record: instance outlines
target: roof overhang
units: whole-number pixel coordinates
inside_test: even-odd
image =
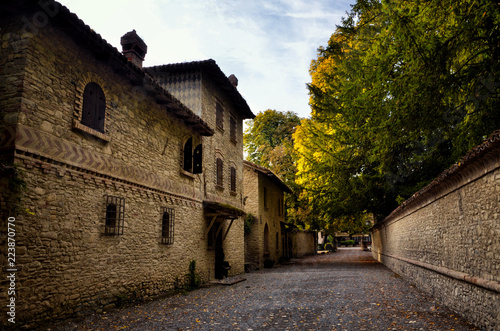
[[[206,216],[222,216],[226,218],[232,218],[234,219],[247,214],[242,210],[233,206],[214,201],[206,200],[203,202],[204,212]]]

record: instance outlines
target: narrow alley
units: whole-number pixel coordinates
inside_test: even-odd
[[[246,280],[233,285],[217,285],[144,303],[130,305],[101,314],[90,315],[83,319],[60,322],[44,329],[49,330],[203,330],[479,330],[462,318],[419,290],[384,266],[373,259],[370,252],[365,252],[357,248],[346,248],[334,253],[313,256],[293,261],[289,264],[245,274]]]

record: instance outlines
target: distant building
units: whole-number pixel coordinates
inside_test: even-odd
[[[291,252],[292,238],[288,234],[287,228],[285,222],[285,217],[284,192],[291,192],[290,188],[285,184],[270,170],[247,161],[244,161],[244,179],[245,211],[247,214],[247,230],[245,236],[245,261],[250,269],[259,269],[264,267],[264,261],[269,260],[277,262],[286,257],[291,257]],[[253,219],[248,217],[253,215]]]

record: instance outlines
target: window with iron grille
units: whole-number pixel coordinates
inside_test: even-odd
[[[221,104],[218,101],[216,104],[216,127],[220,129],[223,129],[224,127],[224,118],[223,120],[224,114],[223,109]]]
[[[124,218],[125,204],[125,199],[120,197],[110,196],[105,196],[106,200],[105,228],[105,234],[110,235],[123,235]]]
[[[217,158],[216,163],[216,183],[218,187],[223,187],[223,160],[219,158]]]
[[[83,107],[81,123],[82,124],[93,129],[102,133],[104,133],[104,126],[105,114],[106,102],[104,93],[101,87],[95,82],[92,82],[87,84],[84,90],[83,97]]]
[[[231,167],[230,170],[231,177],[230,188],[232,192],[236,192],[236,169],[235,167]]]
[[[174,227],[175,213],[173,208],[162,207],[162,243],[165,244],[173,244],[174,242]]]

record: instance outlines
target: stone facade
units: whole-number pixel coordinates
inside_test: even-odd
[[[215,278],[217,270],[217,247],[223,248],[226,260],[232,265],[229,275],[244,273],[244,252],[242,198],[243,167],[242,120],[254,116],[236,89],[226,90],[231,84],[212,60],[209,69],[217,78],[207,75],[194,86],[201,98],[201,112],[190,109],[157,81],[153,75],[131,63],[121,54],[64,7],[54,2],[47,8],[34,1],[9,1],[0,18],[0,107],[2,120],[0,142],[2,169],[0,200],[3,220],[14,216],[16,227],[16,321],[31,326],[46,319],[96,311],[112,307],[124,300],[154,296],[173,288],[187,272],[190,261],[195,259],[198,272],[205,281]],[[95,83],[102,89],[105,99],[103,130],[84,125],[85,95],[89,83]],[[202,171],[185,171],[185,150],[189,139],[194,146],[202,146]],[[227,131],[215,128],[215,99],[223,101]],[[7,223],[1,222],[1,266],[7,266]],[[0,305],[5,307],[10,299],[7,293],[8,279],[1,279]],[[18,202],[12,190],[13,179],[23,180],[26,185]],[[224,159],[223,185],[217,185],[216,156]],[[236,122],[235,140],[229,137],[230,117]],[[236,186],[229,187],[232,173],[235,177]],[[0,322],[6,324],[7,314],[1,314]],[[165,231],[165,223],[174,226]]]
[[[295,229],[291,231],[292,245],[291,244],[292,250],[292,256],[295,258],[300,258],[302,257],[316,254],[318,241],[317,236],[317,231],[311,231]]]
[[[244,177],[245,213],[253,215],[254,219],[251,222],[250,232],[245,235],[245,260],[251,269],[259,269],[263,268],[265,260],[272,260],[277,263],[283,258],[288,257],[292,246],[292,237],[288,235],[288,231],[285,225],[284,204],[284,192],[290,192],[290,189],[275,175],[269,170],[265,168],[244,160]]]
[[[433,182],[402,205],[383,221],[375,225],[372,233],[373,247],[372,252],[374,257],[385,264],[390,268],[433,296],[440,302],[450,307],[475,324],[489,330],[497,330],[500,326],[500,194],[500,132],[497,131],[482,145],[474,149],[458,163]]]

